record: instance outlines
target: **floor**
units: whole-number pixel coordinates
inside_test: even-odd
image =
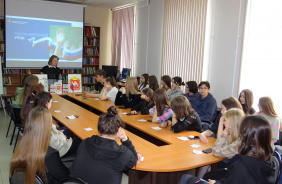
[[[7,115],[5,115],[3,109],[1,109],[0,112],[0,184],[9,184],[9,165],[12,155],[13,148],[14,144],[13,145],[9,145],[12,134],[12,130],[14,127],[12,124],[11,127],[7,138],[6,139],[6,134],[10,120],[10,117]],[[122,184],[128,184],[128,177],[124,174],[123,173]]]

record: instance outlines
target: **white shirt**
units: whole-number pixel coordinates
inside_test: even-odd
[[[106,95],[108,98],[108,100],[113,101],[115,101],[116,96],[118,92],[118,89],[115,87],[114,86],[111,90],[107,91],[106,90]]]

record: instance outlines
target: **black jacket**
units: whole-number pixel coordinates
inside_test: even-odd
[[[98,184],[121,184],[122,175],[123,171],[127,171],[136,165],[137,159],[137,154],[134,147],[129,139],[121,144],[123,145],[118,145],[116,141],[104,138],[95,135],[90,138],[83,140],[78,149],[75,161],[74,161],[72,169],[71,174],[82,179],[91,184],[93,183]]]
[[[148,102],[144,99],[142,99],[139,103],[131,108],[131,111],[134,111],[134,109],[137,113],[137,111],[141,111],[142,116],[143,115],[147,115],[149,114],[149,110],[154,107],[155,104],[153,103],[149,106],[148,107]]]
[[[225,179],[220,180],[216,181],[216,184],[239,184],[243,183],[252,184],[274,184],[276,180],[278,167],[275,163],[274,161],[263,161],[263,160],[247,156],[245,156],[237,154],[231,159],[227,165],[227,173]]]
[[[128,99],[126,95],[127,94],[122,94],[121,90],[120,92],[119,90],[116,96],[115,103],[115,105],[124,105],[125,108],[130,108],[137,104],[141,101],[141,94],[130,94]]]
[[[59,181],[69,175],[69,171],[66,167],[62,162],[58,151],[55,149],[49,146],[45,157],[45,162],[48,184],[55,184],[59,183]]]
[[[45,66],[41,69],[41,71],[42,73],[47,74],[49,80],[50,79],[56,79],[58,80],[59,78],[60,73],[61,75],[61,71],[57,66],[56,68],[52,67],[50,67],[47,65]]]
[[[200,133],[202,132],[202,128],[201,121],[196,111],[193,112],[193,113],[188,116],[187,115],[184,119],[180,120],[171,127],[171,130],[176,133],[180,132],[185,130],[196,131]]]

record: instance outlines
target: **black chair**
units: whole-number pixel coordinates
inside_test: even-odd
[[[210,125],[220,119],[221,115],[221,108],[217,108],[217,114],[215,119],[214,120],[214,121],[205,120],[201,120],[202,123],[202,127],[203,131],[208,130]]]
[[[10,126],[12,122],[11,111],[11,100],[7,100],[9,99],[7,97],[3,97],[4,103],[5,108],[7,113],[11,118],[10,121],[6,135],[7,138],[9,132]]]
[[[59,184],[88,184],[88,183],[77,177],[71,176],[69,176],[65,178],[60,181]]]
[[[12,176],[9,177],[10,184],[20,184],[24,183],[25,179],[25,172],[16,172],[15,175],[13,171]],[[35,183],[36,184],[45,184],[45,182],[37,175],[36,174]]]

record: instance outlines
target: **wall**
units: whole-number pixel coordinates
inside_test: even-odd
[[[150,4],[147,7],[146,4],[141,4],[137,6],[136,13],[136,23],[135,32],[136,30],[135,39],[135,60],[134,71],[133,75],[139,76],[144,73],[148,73],[151,75],[156,75],[160,80],[161,74],[162,48],[163,28],[164,0],[151,0]]]
[[[242,50],[243,36],[245,17],[246,0],[212,0],[212,7],[211,30],[206,31],[211,31],[210,46],[210,51],[207,80],[211,83],[211,92],[217,100],[218,106],[221,104],[221,100],[227,97],[232,96],[238,97],[239,84],[241,61]]]
[[[89,23],[90,25],[95,26],[101,27],[100,30],[100,61],[100,68],[102,68],[102,65],[111,65],[111,50],[112,30],[112,12],[110,9],[106,8],[100,8],[88,6],[85,9],[85,23]]]

